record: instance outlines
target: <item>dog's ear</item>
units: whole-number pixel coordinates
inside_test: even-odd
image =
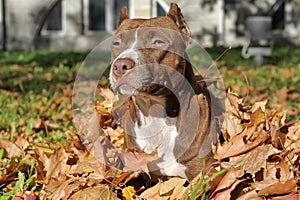
[[[171,18],[176,24],[178,26],[182,33],[189,37],[191,37],[191,33],[189,28],[182,14],[180,9],[176,3],[171,3],[170,6],[170,8],[167,14],[167,16]]]
[[[126,7],[124,7],[126,6],[122,7],[120,11],[120,15],[118,25],[119,27],[120,25],[124,20],[129,19],[128,15],[128,11]]]

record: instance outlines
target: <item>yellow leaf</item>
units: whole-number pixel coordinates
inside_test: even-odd
[[[136,198],[135,194],[136,192],[133,186],[129,186],[125,187],[122,191],[122,196],[127,200],[135,200]]]

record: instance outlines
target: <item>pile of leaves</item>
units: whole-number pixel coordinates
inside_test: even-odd
[[[87,117],[80,120],[83,125],[79,132],[71,131],[67,132],[68,139],[64,144],[58,145],[51,143],[43,148],[32,144],[22,136],[17,136],[14,142],[4,139],[0,139],[0,145],[3,150],[1,156],[9,160],[0,178],[1,184],[8,184],[7,188],[14,190],[19,189],[14,199],[36,199],[36,195],[43,199],[100,199],[166,199],[194,199],[198,197],[204,199],[298,199],[300,160],[300,122],[290,123],[285,122],[285,112],[279,111],[268,113],[265,109],[266,101],[256,103],[250,107],[236,94],[231,92],[227,93],[226,112],[223,125],[223,140],[218,142],[213,150],[216,161],[212,166],[208,166],[208,170],[202,173],[189,183],[184,179],[176,177],[166,180],[160,180],[155,183],[147,181],[142,174],[148,172],[146,162],[154,159],[156,155],[144,156],[138,156],[133,152],[125,156],[128,160],[124,163],[126,171],[122,171],[116,168],[107,166],[94,157],[100,152],[93,152],[96,148],[100,138],[97,128],[90,128],[91,124],[100,122],[102,127],[100,133],[107,138],[111,144],[115,146],[109,154],[109,149],[104,156],[108,159],[114,157],[110,154],[120,153],[115,150],[123,146],[123,131],[112,123],[111,108],[111,101],[114,95],[108,90],[103,89],[99,92],[106,100],[101,102],[96,102],[97,119]],[[79,138],[78,133],[85,134],[90,133],[89,137],[98,135],[95,140],[93,147],[88,151]],[[16,179],[14,173],[18,175],[18,182],[11,181]],[[144,185],[138,184],[143,179]],[[20,170],[29,172],[24,174]],[[16,163],[22,158],[22,162]],[[29,188],[33,189],[36,188],[30,192]]]

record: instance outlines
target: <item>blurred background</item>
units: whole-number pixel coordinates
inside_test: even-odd
[[[130,18],[146,18],[165,15],[168,10],[170,0],[41,0],[0,0],[0,34],[0,42],[2,50],[32,50],[39,49],[62,50],[89,50],[96,46],[99,42],[113,34],[116,28],[120,8],[126,6],[129,11]],[[296,46],[300,45],[300,0],[191,0],[187,1],[179,0],[172,0],[181,7],[182,11],[195,39],[199,40],[202,45],[206,47],[217,46],[240,46],[244,45],[247,39],[246,30],[246,23],[248,18],[252,16],[263,16],[271,18],[271,36],[273,41],[287,45]]]

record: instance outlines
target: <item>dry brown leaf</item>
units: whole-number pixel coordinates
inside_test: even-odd
[[[258,193],[254,190],[252,190],[242,195],[238,198],[235,200],[263,200],[263,198],[258,196]]]
[[[84,162],[80,162],[77,166],[72,168],[68,173],[70,176],[71,174],[74,176],[80,175],[81,176],[85,175],[87,177],[96,179],[101,180],[105,178],[111,178],[115,176],[116,172],[117,169],[109,168],[103,163],[102,163],[96,159],[91,159],[89,160]]]
[[[259,107],[264,113],[266,110],[266,105],[268,101],[269,100],[267,100],[263,101],[256,102],[252,105],[251,112],[254,113]]]
[[[110,192],[109,188],[105,185],[99,185],[97,186],[80,190],[73,195],[68,198],[68,200],[106,200],[110,199]],[[111,200],[113,200],[118,199],[116,195],[113,192],[112,195]]]
[[[8,158],[17,157],[21,156],[22,152],[22,146],[20,146],[9,140],[5,139],[0,139],[0,147],[4,149],[7,154]],[[22,142],[23,143],[27,143],[25,144],[23,145],[26,146],[27,146],[28,142],[27,141],[23,139]],[[20,144],[20,140],[18,143]],[[20,138],[22,137],[17,137]]]
[[[53,154],[48,158],[44,153],[43,151],[37,149],[36,148],[34,157],[35,157],[37,161],[37,165],[35,167],[37,171],[37,175],[36,180],[39,183],[44,184],[48,184],[51,178],[57,178],[60,176],[65,174],[69,171],[70,167],[71,166],[67,165],[68,155],[64,149],[60,148]]]
[[[123,149],[124,145],[124,130],[119,127],[118,127],[115,129],[109,127],[109,128],[103,130],[106,135],[110,140],[113,145],[118,148]]]
[[[264,124],[260,124],[262,125],[257,127],[253,126],[249,128],[245,128],[241,134],[237,135],[236,135],[229,141],[223,144],[218,143],[216,147],[215,153],[214,156],[219,161],[225,158],[227,158],[239,155],[251,150],[263,143],[268,137],[268,133],[264,130],[263,125]]]
[[[151,200],[159,199],[162,200],[168,200],[171,198],[168,196],[160,196],[160,188],[162,184],[162,181],[159,181],[156,185],[144,191],[140,196],[142,198],[148,199]]]
[[[24,193],[26,194],[20,192],[18,193],[14,196],[12,200],[36,200],[37,198],[32,192],[28,193]]]
[[[291,179],[292,178],[294,178],[294,175],[289,162],[287,159],[282,159],[276,166],[276,170],[278,170],[276,175],[281,177],[279,178],[280,182],[285,182]]]
[[[250,114],[250,122],[244,125],[245,127],[249,127],[254,126],[255,128],[261,124],[266,122],[265,111],[264,113],[261,107],[258,107],[255,111]]]
[[[229,170],[228,170],[224,176],[220,181],[216,188],[212,194],[212,196],[216,196],[218,192],[223,191],[229,188],[236,183],[238,177],[242,176],[241,169],[237,168],[233,168]],[[233,187],[232,189],[234,189]]]
[[[284,142],[284,146],[286,150],[293,150],[294,154],[300,151],[300,121],[289,127],[288,132],[286,136],[286,141]]]
[[[149,175],[148,163],[149,163],[154,160],[158,159],[158,156],[156,151],[155,151],[151,154],[142,153],[136,152],[124,152],[122,155],[122,156],[124,163],[124,171],[142,171],[148,174]]]
[[[260,190],[259,193],[260,194],[268,194],[272,195],[281,194],[296,193],[297,191],[297,186],[295,182],[294,178],[291,178],[291,179],[285,182],[277,182]]]
[[[254,177],[255,177],[255,173],[261,170],[262,168],[265,169],[266,167],[267,158],[271,155],[275,153],[276,153],[280,152],[276,149],[270,144],[266,145],[259,146],[250,152],[250,154],[246,157],[244,162],[243,164],[245,172],[251,173],[250,174]]]
[[[300,196],[299,193],[294,194],[280,195],[276,197],[272,197],[269,199],[274,200],[299,200]]]
[[[272,125],[273,125],[277,128],[279,128],[285,125],[286,123],[285,124],[286,117],[286,113],[281,110],[277,110],[277,111],[271,114],[268,119]]]
[[[112,91],[111,89],[103,88],[101,88],[100,95],[104,97],[105,99],[105,101],[101,102],[104,106],[105,104],[105,107],[110,108],[112,107],[112,104],[115,100],[116,102],[116,96]]]
[[[232,198],[231,193],[237,188],[235,187],[246,180],[240,180],[236,179],[230,187],[220,191],[216,193],[215,193],[213,197],[210,197],[211,200],[231,200]]]
[[[239,98],[237,94],[230,92],[228,92],[227,97],[225,100],[225,105],[226,113],[228,113],[228,114],[238,118],[239,119],[243,119],[244,117],[244,113],[240,112],[240,105],[242,105],[242,99]]]
[[[241,124],[241,119],[238,119],[237,117],[230,115],[225,115],[224,117],[224,121],[222,126],[223,132],[225,132],[229,134],[230,138],[226,138],[226,142],[227,141],[235,135],[236,135],[244,130]]]
[[[108,191],[108,195],[109,193],[109,187],[105,185],[101,185],[101,180],[89,179],[85,177],[72,177],[67,180],[63,182],[62,181],[60,185],[55,191],[51,191],[52,195],[48,198],[55,199],[60,199],[65,200],[70,199],[70,197],[74,195],[78,192],[79,192],[78,196],[83,195],[88,195],[91,191],[87,189],[98,188],[99,187],[97,194],[102,194],[106,197],[106,188]],[[104,199],[108,199],[108,198],[102,198]],[[86,189],[88,190],[84,191]]]
[[[282,105],[286,104],[288,92],[287,87],[284,87],[276,91],[277,97],[278,98],[277,102],[281,105]]]
[[[159,193],[162,196],[170,196],[170,199],[175,199],[179,198],[183,196],[185,192],[183,185],[184,185],[186,181],[187,180],[182,178],[176,177],[174,177],[164,182],[162,182]]]

